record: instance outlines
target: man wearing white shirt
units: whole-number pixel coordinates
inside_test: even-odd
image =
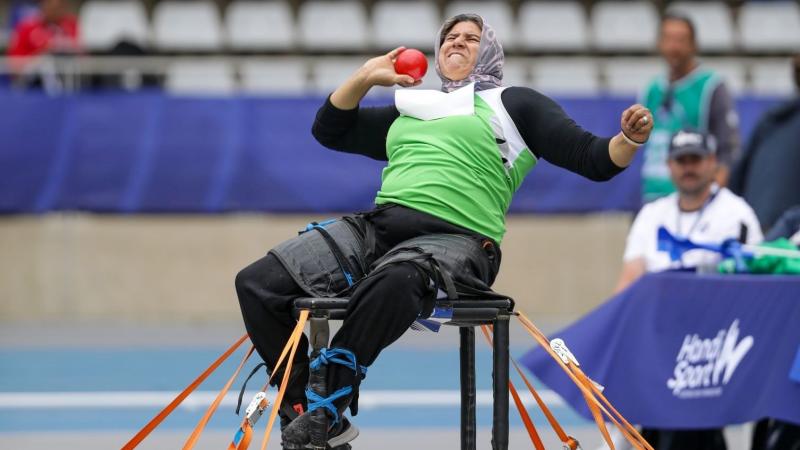
[[[711,265],[720,261],[720,254],[704,250],[692,250],[685,253],[681,261],[671,261],[668,253],[658,251],[657,240],[657,229],[663,226],[673,235],[700,243],[718,243],[733,238],[749,244],[758,243],[764,238],[753,209],[742,199],[727,189],[718,187],[714,182],[717,165],[716,154],[716,144],[713,136],[688,130],[681,130],[672,137],[668,155],[668,164],[671,177],[678,191],[645,205],[637,216],[628,235],[623,268],[617,286],[617,291],[621,291],[646,272],[653,272],[676,268],[689,268]]]
[[[657,230],[663,226],[674,236],[689,239],[694,242],[718,244],[732,238],[748,244],[759,243],[763,238],[759,223],[753,210],[745,201],[724,187],[720,188],[714,181],[717,169],[716,144],[713,136],[688,130],[682,130],[673,135],[668,152],[668,164],[671,178],[677,189],[675,193],[646,204],[638,214],[628,235],[623,268],[617,286],[617,292],[622,291],[646,272],[654,272],[677,268],[692,268],[714,265],[722,259],[717,252],[696,249],[686,252],[680,261],[671,261],[668,253],[658,251]],[[658,450],[723,450],[727,448],[721,429],[685,430],[668,430],[642,429],[642,435]]]

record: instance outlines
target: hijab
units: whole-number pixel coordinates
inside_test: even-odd
[[[503,74],[504,53],[501,45],[492,27],[484,21],[482,17],[474,14],[461,14],[448,19],[442,26],[437,34],[434,57],[436,71],[442,82],[442,91],[449,92],[458,89],[474,82],[476,91],[501,87]],[[478,55],[475,66],[470,74],[462,80],[453,81],[447,78],[442,74],[439,64],[439,52],[445,37],[444,32],[450,29],[458,23],[475,19],[481,24],[481,37]]]

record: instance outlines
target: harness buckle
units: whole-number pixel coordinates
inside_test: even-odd
[[[245,418],[249,423],[252,428],[263,414],[263,413],[269,404],[268,400],[266,399],[266,395],[263,391],[257,393],[251,401],[249,405],[245,411]]]
[[[572,363],[576,366],[580,366],[576,358],[566,345],[564,341],[559,338],[557,338],[550,341],[550,346],[553,351],[557,354],[564,364]]]

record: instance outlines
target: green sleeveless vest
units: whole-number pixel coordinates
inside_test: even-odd
[[[675,188],[670,178],[667,162],[667,157],[671,136],[680,129],[688,127],[707,132],[710,102],[712,94],[721,81],[713,72],[698,68],[670,86],[665,75],[655,79],[644,92],[643,104],[654,113],[654,127],[644,152],[644,162],[642,175],[643,201],[648,202],[674,192]]]
[[[394,121],[387,134],[387,153],[389,160],[382,173],[382,184],[375,200],[376,204],[397,203],[429,214],[489,237],[500,243],[505,232],[505,216],[514,193],[536,163],[534,155],[526,149],[517,149],[510,158],[501,147],[505,137],[497,136],[503,131],[498,125],[498,114],[507,114],[504,109],[497,113],[480,95],[475,94],[475,115],[456,115],[433,120],[422,120],[402,115]],[[499,101],[499,95],[495,95],[495,102]]]

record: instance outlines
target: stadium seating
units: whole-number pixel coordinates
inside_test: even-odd
[[[227,41],[230,48],[238,50],[277,50],[293,48],[295,41],[295,28],[289,4],[284,1],[254,1],[236,1],[230,4],[225,14],[225,27],[227,35]]]
[[[735,42],[732,15],[727,5],[722,2],[700,2],[683,1],[670,4],[668,11],[684,14],[693,21],[696,29],[698,44],[700,51],[710,50],[715,51],[728,51],[733,49]]]
[[[379,2],[374,5],[372,17],[373,31],[372,39],[375,46],[381,50],[389,50],[398,46],[415,47],[427,52],[433,49],[436,33],[440,25],[439,13],[434,3],[422,0],[406,1],[389,0]]]
[[[652,3],[645,1],[605,1],[594,4],[591,21],[593,42],[597,49],[609,51],[652,50],[656,43],[659,18],[656,9]]]
[[[692,1],[614,0],[367,0],[83,0],[79,12],[82,40],[90,52],[104,53],[124,39],[165,54],[207,54],[212,58],[244,53],[273,53],[283,58],[255,56],[229,67],[231,73],[239,72],[242,91],[264,93],[326,92],[335,85],[336,74],[348,74],[368,57],[401,45],[418,48],[430,55],[442,17],[471,12],[483,15],[494,27],[506,51],[505,84],[529,85],[559,93],[586,94],[601,92],[626,95],[637,92],[644,81],[663,70],[663,62],[654,56],[659,20],[658,6],[665,4],[667,12],[683,13],[695,21],[700,52],[712,55],[704,63],[724,76],[734,94],[790,95],[793,91],[792,81],[785,69],[785,56],[800,49],[800,2],[787,0],[734,2],[727,0]],[[199,90],[202,82],[173,67],[169,69],[170,89],[188,84]],[[218,91],[236,83],[223,76],[210,79],[208,89]],[[438,89],[439,82],[432,65],[421,87]],[[334,56],[344,54],[353,59],[335,63]],[[0,27],[0,46],[9,32]],[[0,14],[10,8],[0,0]],[[349,67],[341,72],[336,67]]]
[[[503,85],[510,86],[524,86],[528,87],[531,85],[530,78],[530,60],[526,58],[507,58],[505,61],[503,71]]]
[[[308,67],[306,61],[301,58],[270,57],[272,58],[245,61],[240,65],[241,85],[241,92],[248,94],[277,96],[305,94],[308,89]]]
[[[327,95],[335,89],[351,75],[364,63],[364,59],[359,57],[323,57],[315,59],[311,88],[314,92],[323,95]]]
[[[160,49],[175,51],[210,51],[223,49],[223,38],[222,28],[219,11],[215,3],[210,1],[192,0],[183,1],[171,0],[157,3],[153,13],[153,27],[156,46]]]
[[[704,66],[716,72],[724,81],[729,89],[734,95],[738,95],[747,91],[746,78],[746,65],[740,60],[736,58],[703,58],[702,63]]]
[[[367,16],[362,2],[355,0],[328,1],[322,0],[313,0],[301,4],[298,24],[301,42],[304,48],[310,50],[360,50],[366,48],[369,34]]]
[[[797,51],[800,44],[800,6],[794,1],[777,1],[775,2],[747,2],[741,8],[739,18],[739,25],[742,47],[747,50],[754,51]]]
[[[83,4],[79,17],[83,43],[89,50],[108,50],[122,40],[130,41],[144,47],[148,46],[150,41],[149,25],[143,4],[136,0],[90,0]]]
[[[756,94],[765,95],[771,95],[790,96],[796,89],[792,75],[792,70],[791,61],[787,59],[771,59],[767,60],[758,60],[754,61],[751,67],[752,92]]]
[[[588,24],[585,12],[582,5],[575,1],[547,1],[543,2],[535,1],[529,1],[521,5],[519,13],[519,46],[526,50],[559,50],[582,51],[587,49],[587,34]]]
[[[234,93],[236,89],[235,76],[233,66],[224,60],[199,59],[194,61],[181,60],[172,64],[168,67],[165,87],[168,92],[178,95],[229,95]]]
[[[666,64],[659,58],[610,58],[604,59],[603,64],[606,83],[606,91],[611,94],[626,95],[639,95],[656,76],[666,74]]]
[[[597,64],[592,58],[536,58],[532,65],[532,87],[548,95],[593,95],[598,93],[600,89]]]

